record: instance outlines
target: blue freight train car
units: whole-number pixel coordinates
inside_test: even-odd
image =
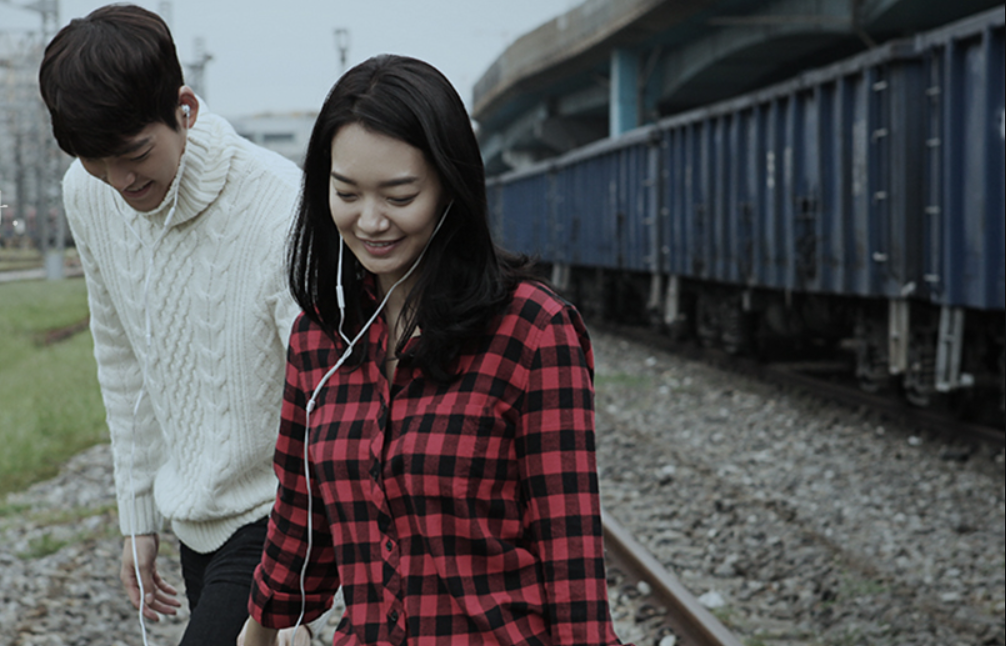
[[[923,170],[923,270],[919,293],[935,307],[922,309],[911,332],[925,341],[911,348],[910,362],[933,367],[937,391],[949,391],[968,386],[977,376],[970,366],[983,359],[994,363],[997,346],[1000,379],[1003,371],[1002,318],[1006,296],[1006,224],[1004,220],[1004,129],[1004,39],[1002,8],[916,38],[917,48],[922,56],[926,97],[918,102],[923,112],[926,148]]]
[[[766,350],[782,339],[788,348],[850,345],[856,349],[856,376],[870,391],[896,386],[917,404],[927,405],[942,393],[998,394],[1000,409],[1006,402],[1004,376],[1006,217],[1004,206],[1004,11],[1002,7],[912,38],[895,41],[771,87],[682,114],[488,182],[493,225],[504,247],[538,256],[553,267],[553,280],[588,312],[644,317],[733,351]]]

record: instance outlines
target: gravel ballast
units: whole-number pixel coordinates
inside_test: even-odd
[[[951,444],[857,411],[724,372],[595,330],[598,462],[604,507],[748,645],[1005,645],[1006,481],[1001,450]],[[142,644],[136,616],[117,580],[120,550],[108,447],[100,444],[68,461],[58,477],[7,497],[0,523],[0,642],[3,646],[84,645],[121,646]],[[637,623],[612,590],[613,612],[620,637],[646,646],[659,642],[650,622]],[[148,625],[150,646],[175,645],[184,629],[185,608],[177,617]],[[176,541],[168,535],[159,565],[164,577],[181,590]],[[330,644],[338,613],[327,631],[314,644]]]

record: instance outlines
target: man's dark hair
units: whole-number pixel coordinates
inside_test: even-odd
[[[169,29],[158,15],[135,5],[120,4],[101,7],[82,19],[74,19],[56,35],[46,48],[39,74],[41,93],[50,113],[54,135],[61,149],[73,156],[97,158],[115,155],[129,139],[151,124],[161,122],[177,131],[180,126],[175,117],[179,101],[178,91],[185,81]]]

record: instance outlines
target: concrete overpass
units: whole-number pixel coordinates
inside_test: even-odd
[[[725,98],[781,80],[807,68],[822,65],[896,37],[907,36],[1003,3],[990,0],[589,0],[516,40],[489,68],[474,87],[473,116],[480,126],[480,138],[489,175],[520,167],[689,108]]]

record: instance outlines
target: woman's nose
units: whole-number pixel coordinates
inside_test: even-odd
[[[358,223],[361,229],[368,232],[381,232],[389,228],[390,222],[384,214],[378,201],[370,199],[365,199],[362,205],[362,209]]]

